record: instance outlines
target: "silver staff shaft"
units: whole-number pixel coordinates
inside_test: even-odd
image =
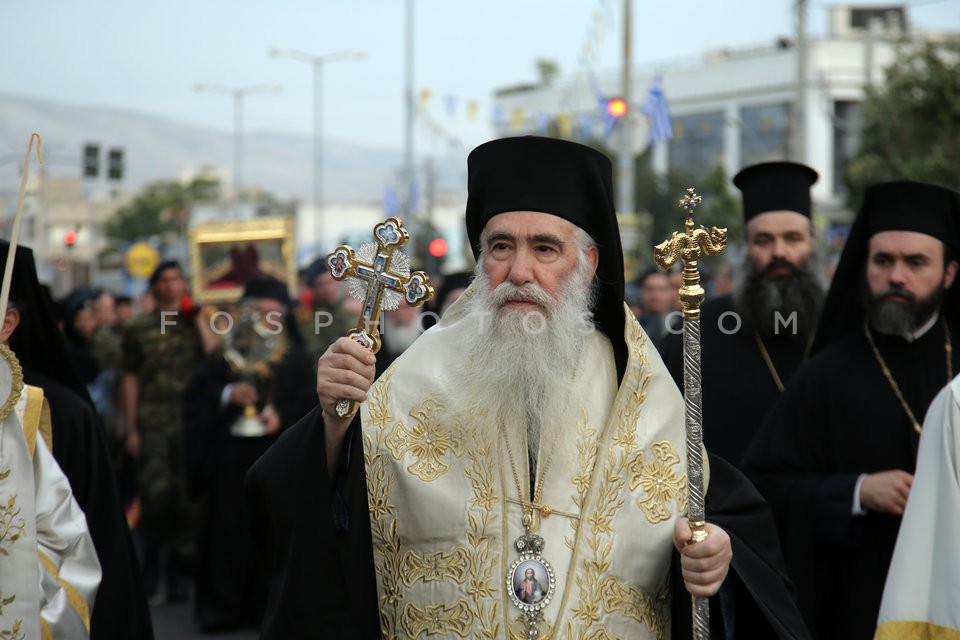
[[[683,330],[684,387],[688,490],[688,516],[693,534],[693,542],[700,542],[706,538],[705,519],[704,465],[702,441],[702,407],[701,362],[700,319],[684,319]],[[705,597],[692,597],[693,639],[698,640],[707,640],[710,636],[710,623],[709,600]]]
[[[660,268],[666,269],[683,262],[682,283],[679,293],[684,318],[683,337],[685,424],[687,463],[688,517],[692,533],[691,544],[706,540],[704,469],[704,450],[702,444],[702,398],[701,375],[700,308],[704,296],[697,265],[702,252],[712,256],[720,254],[726,245],[727,237],[726,229],[698,227],[693,222],[693,210],[702,200],[691,187],[678,205],[685,211],[684,232],[674,232],[671,238],[654,247],[654,260]],[[692,597],[693,640],[710,640],[709,599],[704,597]]]

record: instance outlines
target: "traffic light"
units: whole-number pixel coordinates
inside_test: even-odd
[[[109,149],[108,156],[108,178],[111,180],[122,180],[124,169],[124,150],[119,148]]]
[[[431,256],[435,258],[441,258],[446,255],[448,247],[446,240],[441,237],[434,238],[429,244],[428,249]]]
[[[438,274],[444,262],[448,247],[448,243],[443,237],[437,236],[432,239],[429,243],[427,249],[428,254],[426,268],[428,274]]]
[[[82,175],[86,178],[95,178],[99,175],[100,155],[99,145],[95,144],[86,144],[83,149],[83,158]]]
[[[623,98],[617,97],[609,98],[606,105],[607,113],[614,118],[618,119],[626,115],[628,108],[626,101]]]
[[[66,232],[64,236],[64,242],[65,246],[69,249],[75,245],[77,238],[77,234],[76,230],[71,229]]]

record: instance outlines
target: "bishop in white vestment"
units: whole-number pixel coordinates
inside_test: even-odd
[[[101,571],[83,513],[72,496],[69,484],[50,453],[49,411],[40,388],[24,386],[12,409],[0,423],[0,635],[13,640],[88,638],[91,608],[100,581]]]

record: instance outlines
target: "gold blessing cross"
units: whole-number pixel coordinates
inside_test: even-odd
[[[375,226],[373,232],[375,243],[363,243],[356,252],[349,246],[341,245],[328,255],[326,262],[334,279],[348,282],[351,295],[362,302],[361,313],[357,325],[347,333],[347,337],[367,348],[373,353],[377,353],[381,346],[379,331],[381,310],[395,310],[403,301],[412,306],[419,306],[433,297],[435,291],[429,282],[429,276],[423,271],[410,272],[408,257],[399,249],[409,241],[409,235],[398,218],[391,217]],[[339,417],[345,417],[354,411],[353,402],[344,399],[338,402],[336,409]]]

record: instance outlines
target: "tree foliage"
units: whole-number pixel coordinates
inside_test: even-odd
[[[868,90],[862,113],[861,136],[858,152],[851,160],[844,177],[849,190],[849,205],[855,209],[861,201],[863,191],[869,184],[896,179],[909,179],[935,183],[954,188],[960,187],[960,38],[945,42],[904,45],[895,63],[886,70],[884,84]]]
[[[739,202],[728,188],[724,167],[720,164],[715,165],[705,176],[695,176],[671,166],[663,177],[656,175],[650,165],[649,150],[637,158],[635,169],[634,200],[636,211],[649,213],[652,218],[649,242],[638,247],[637,259],[640,264],[652,262],[652,246],[670,238],[673,232],[682,232],[685,215],[678,203],[692,186],[703,201],[694,211],[694,220],[699,225],[722,227],[727,228],[730,242],[735,244],[741,242],[743,223]]]
[[[149,184],[128,204],[118,209],[114,215],[104,224],[104,233],[109,238],[120,241],[137,239],[164,235],[171,232],[182,233],[190,207],[195,203],[216,201],[219,196],[219,182],[214,179],[199,177],[186,184],[174,181],[157,181]]]
[[[544,59],[540,58],[535,61],[535,65],[540,84],[544,86],[551,86],[560,72],[559,64],[554,60]]]

